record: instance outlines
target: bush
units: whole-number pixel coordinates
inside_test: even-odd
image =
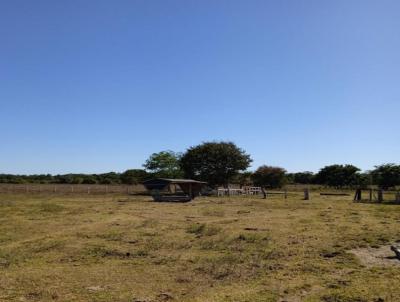
[[[286,170],[284,168],[268,166],[265,165],[260,167],[253,173],[252,177],[254,184],[262,187],[275,188],[279,188],[283,186],[286,182],[286,175],[285,177]]]

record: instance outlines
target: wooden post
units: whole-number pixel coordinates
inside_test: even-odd
[[[383,191],[384,190],[380,189],[378,191],[378,202],[382,202],[383,200]]]
[[[263,199],[267,199],[267,192],[266,192],[264,187],[261,187],[261,190],[263,195]]]
[[[191,201],[193,199],[192,190],[192,185],[193,184],[189,183],[189,196]]]
[[[309,200],[310,199],[309,196],[309,189],[307,188],[305,189],[304,190],[304,200]]]
[[[75,192],[74,191],[74,187],[75,186],[71,185],[71,193]]]
[[[361,199],[362,195],[362,190],[360,189],[356,189],[355,195],[353,200],[356,201],[361,201],[362,197]]]
[[[90,194],[90,186],[88,186],[87,189],[87,194]]]
[[[284,194],[284,198],[287,199],[287,189],[285,189]]]
[[[105,188],[106,193],[108,193],[108,185],[106,185]]]
[[[373,196],[373,190],[371,189],[369,189],[369,201],[372,202]]]
[[[396,193],[396,203],[400,203],[400,191]]]

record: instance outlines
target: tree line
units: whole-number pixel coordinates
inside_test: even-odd
[[[278,188],[288,184],[318,184],[337,188],[354,187],[366,187],[373,185],[386,189],[400,185],[400,165],[388,163],[377,166],[372,171],[362,172],[358,167],[349,164],[343,165],[336,164],[326,166],[320,169],[318,173],[308,172],[288,173],[284,168],[266,165],[259,166],[254,172],[246,170],[250,167],[252,160],[249,154],[231,142],[205,142],[199,145],[188,148],[184,153],[174,152],[169,150],[151,154],[143,165],[143,169],[129,169],[122,173],[111,172],[100,174],[75,174],[53,175],[48,174],[32,175],[22,175],[0,174],[0,183],[7,183],[20,184],[24,183],[75,184],[139,184],[145,180],[157,177],[166,178],[188,178],[205,181],[212,187],[221,186],[227,186],[231,183],[260,186],[264,188]]]

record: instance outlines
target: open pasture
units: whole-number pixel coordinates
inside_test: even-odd
[[[327,302],[400,301],[400,267],[394,259],[366,262],[361,258],[363,254],[350,252],[380,250],[400,239],[400,205],[353,203],[352,196],[321,196],[312,192],[310,201],[303,201],[300,192],[285,199],[280,196],[271,196],[266,200],[256,197],[203,197],[189,203],[154,203],[150,197],[121,195],[88,195],[0,194],[0,301],[118,301],[135,302],[178,301],[323,301]]]

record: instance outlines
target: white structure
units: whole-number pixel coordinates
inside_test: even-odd
[[[241,189],[235,188],[218,188],[217,193],[218,196],[222,196],[241,195],[256,195],[261,194],[261,187],[249,187],[245,186],[247,187],[242,187]]]

